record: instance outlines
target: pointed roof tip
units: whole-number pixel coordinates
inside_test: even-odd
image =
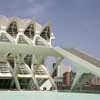
[[[10,17],[11,22],[12,21],[16,21],[16,20],[21,18],[14,16],[12,17]]]
[[[33,17],[30,19],[33,21],[37,20]]]
[[[9,20],[6,16],[1,16],[0,14],[0,20],[10,21]]]
[[[9,22],[9,19],[5,16],[1,16],[0,14],[0,25],[2,25],[7,26]]]
[[[28,25],[31,24],[35,24],[36,22],[37,21],[33,18],[29,21]]]
[[[51,27],[52,25],[52,21],[50,20],[43,26],[48,27],[46,26]]]
[[[41,32],[47,27],[49,27],[51,31],[51,21],[49,21],[45,24],[44,24],[41,30]]]
[[[49,25],[52,25],[52,21],[50,19],[48,22]]]
[[[1,15],[0,16],[1,18],[5,18],[8,19],[8,17]]]

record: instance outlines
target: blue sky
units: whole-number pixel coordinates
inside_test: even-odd
[[[54,45],[58,46],[67,47],[75,47],[83,50],[99,58],[100,56],[100,44],[99,46],[100,40],[100,0],[0,0],[0,15],[9,16],[7,17],[13,16],[17,16],[23,18],[35,18],[39,23],[44,24],[48,22],[49,20],[52,21],[52,30],[56,36],[56,40],[54,41]]]

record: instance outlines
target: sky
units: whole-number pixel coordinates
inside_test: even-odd
[[[56,46],[57,46],[69,48],[71,47],[78,48],[90,54],[99,58],[100,58],[100,44],[99,46],[100,40],[100,0],[0,0],[0,15],[9,16],[7,17],[16,16],[23,18],[35,18],[39,23],[43,25],[50,21],[52,22],[52,30],[55,35],[56,38],[53,43],[55,47]]]

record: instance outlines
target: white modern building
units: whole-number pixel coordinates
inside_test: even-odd
[[[99,77],[100,77],[100,60],[88,54],[77,49],[72,48],[66,49],[68,48],[53,47],[51,40],[55,38],[54,35],[51,30],[51,24],[49,23],[43,26],[39,24],[33,19],[22,19],[15,17],[8,18],[4,16],[0,16],[0,89],[5,89],[10,90],[8,89],[27,90],[40,90],[46,87],[50,89],[50,87],[48,87],[48,84],[55,89],[57,89],[53,79],[49,73],[44,63],[48,56],[49,57],[55,57],[56,61],[54,70],[59,66],[63,59],[65,59],[72,63],[76,68],[77,72],[71,89],[73,89],[76,85],[81,77],[84,73],[91,73]],[[84,82],[92,77],[91,74],[90,76],[85,78],[83,82]]]
[[[45,61],[41,61],[42,58],[41,53],[40,55],[38,51],[38,55],[32,53],[29,47],[38,47],[36,46],[43,47],[51,47],[51,40],[54,39],[54,36],[52,32],[51,31],[51,27],[50,23],[45,24],[47,25],[42,26],[39,24],[33,19],[22,19],[15,17],[8,18],[4,16],[0,16],[0,47],[1,51],[0,49],[0,87],[2,89],[13,89],[22,90],[26,89],[31,90],[38,90],[42,89],[40,87],[46,80],[50,79],[51,83],[55,85],[45,66],[42,63]],[[5,45],[4,50],[1,48]],[[41,51],[43,49],[37,49]],[[11,50],[7,49],[9,48],[13,50]],[[24,49],[25,47],[26,49],[26,50]],[[22,48],[23,50],[20,49]],[[9,46],[10,44],[10,48]],[[36,49],[35,51],[37,51]],[[39,60],[40,58],[40,62]],[[40,64],[41,62],[41,66]]]

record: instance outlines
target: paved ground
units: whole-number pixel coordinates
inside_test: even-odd
[[[16,91],[1,91],[0,94],[0,100],[100,100],[100,94],[95,94],[81,93],[68,93],[58,92],[54,92],[44,91],[46,92],[42,91],[33,91],[35,92],[29,91],[20,91],[22,92]]]

